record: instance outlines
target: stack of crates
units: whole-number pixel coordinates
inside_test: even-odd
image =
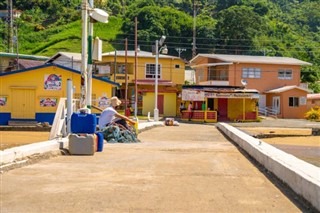
[[[103,137],[102,133],[96,133],[97,118],[95,114],[81,113],[73,113],[71,117],[71,130],[72,134],[69,135],[69,150],[70,154],[75,155],[93,155],[97,151],[101,152],[103,149]]]

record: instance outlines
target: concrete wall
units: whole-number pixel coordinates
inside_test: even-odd
[[[243,149],[252,157],[255,159],[267,169],[274,174],[283,181],[296,192],[312,204],[316,209],[320,211],[320,169],[317,167],[299,159],[276,148],[258,139],[254,138],[239,130],[225,123],[218,123],[217,127],[236,143]]]

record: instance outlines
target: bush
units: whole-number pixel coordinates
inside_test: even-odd
[[[320,107],[313,107],[315,108],[311,108],[308,112],[306,112],[304,117],[308,120],[320,121]]]

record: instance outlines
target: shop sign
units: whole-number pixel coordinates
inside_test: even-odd
[[[45,75],[44,78],[44,89],[47,90],[61,90],[62,80],[62,79],[61,75],[53,74],[48,74],[50,75]]]
[[[182,90],[182,100],[185,101],[204,101],[205,95],[204,91],[190,90]]]
[[[209,92],[205,93],[205,97],[208,98],[259,98],[259,95],[258,94],[246,93],[207,93]]]

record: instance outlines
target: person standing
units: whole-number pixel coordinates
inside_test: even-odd
[[[179,108],[180,110],[180,115],[182,119],[182,111],[185,110],[185,106],[183,102],[182,101]]]
[[[100,130],[104,128],[113,122],[121,125],[128,129],[130,129],[127,122],[128,122],[133,125],[135,125],[136,122],[132,120],[126,116],[119,114],[116,110],[116,109],[121,103],[121,101],[115,96],[108,100],[109,102],[109,106],[105,109],[102,112],[99,118],[99,122],[98,122]]]
[[[188,116],[190,122],[193,115],[193,104],[190,100],[188,107]]]

